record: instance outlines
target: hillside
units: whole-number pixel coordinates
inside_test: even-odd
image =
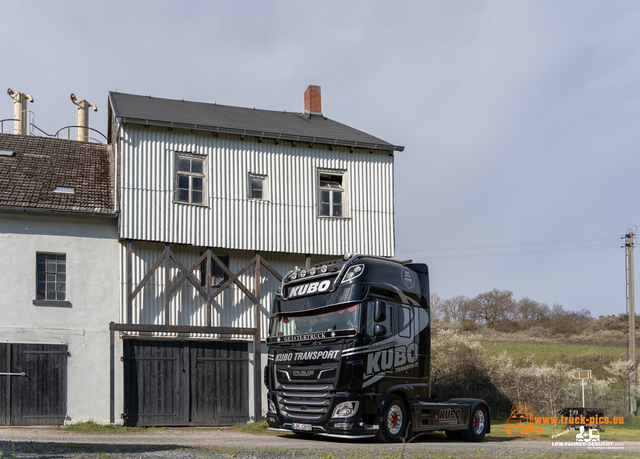
[[[524,400],[538,412],[552,414],[562,406],[581,405],[582,392],[580,388],[580,382],[572,377],[574,370],[591,370],[593,377],[586,382],[585,402],[589,407],[594,404],[610,413],[623,414],[627,412],[626,365],[627,351],[625,330],[599,330],[591,327],[581,333],[567,334],[557,333],[539,326],[515,332],[501,332],[487,326],[471,326],[467,323],[434,322],[433,327],[432,351],[433,355],[432,373],[435,393],[444,398],[464,394],[486,399],[501,415],[508,413],[514,400]]]

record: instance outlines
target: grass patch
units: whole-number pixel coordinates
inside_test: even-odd
[[[566,425],[539,424],[543,429],[542,434],[534,434],[524,435],[517,433],[505,434],[505,428],[506,419],[491,419],[491,433],[486,436],[488,440],[501,440],[516,439],[536,441],[563,441],[574,442],[579,431],[572,431],[566,432]],[[630,424],[620,425],[604,425],[599,431],[601,441],[637,441],[640,436],[640,427],[636,421]],[[563,434],[555,438],[551,437],[561,434]],[[625,423],[629,421],[626,417]]]
[[[532,357],[535,363],[553,366],[556,362],[560,362],[583,369],[592,369],[595,377],[604,378],[609,376],[603,367],[613,361],[626,357],[626,347],[601,347],[586,345],[523,343],[489,342],[480,342],[489,357],[494,357],[506,351],[508,356],[512,357],[519,366],[527,357]]]
[[[66,426],[64,430],[68,432],[98,434],[111,434],[134,433],[151,433],[156,431],[160,428],[154,427],[130,427],[107,424],[99,424],[91,420],[83,422],[77,423]]]
[[[266,421],[258,421],[260,422],[239,423],[235,424],[232,428],[232,430],[244,432],[254,434],[262,434],[277,435],[278,432],[268,430],[268,425]]]

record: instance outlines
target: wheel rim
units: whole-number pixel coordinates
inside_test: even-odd
[[[398,435],[401,431],[403,420],[403,414],[401,408],[397,405],[393,404],[389,409],[387,415],[387,429],[391,435]]]
[[[485,422],[485,418],[484,414],[482,410],[477,410],[474,415],[473,424],[473,429],[475,433],[475,434],[479,435],[480,434],[484,431]]]

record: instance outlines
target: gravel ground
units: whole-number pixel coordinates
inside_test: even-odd
[[[551,442],[514,440],[508,441],[484,441],[480,443],[453,442],[440,437],[424,436],[409,444],[403,449],[403,445],[378,444],[364,441],[345,441],[321,438],[305,439],[290,434],[276,435],[256,435],[224,429],[160,429],[131,433],[107,433],[91,434],[71,432],[55,428],[0,428],[0,459],[33,458],[192,458],[197,459],[206,458],[265,459],[275,458],[292,459],[307,459],[414,458],[459,459],[476,458],[544,458],[561,459],[613,457],[624,458],[640,458],[640,442],[624,442],[624,450],[575,451],[567,448],[552,447]]]

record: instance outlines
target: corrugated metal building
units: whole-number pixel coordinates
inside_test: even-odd
[[[126,341],[124,376],[124,418],[128,424],[223,424],[262,416],[261,338],[266,336],[270,306],[281,276],[297,265],[312,264],[353,252],[382,256],[394,256],[393,152],[404,149],[322,116],[319,86],[310,86],[305,94],[305,113],[278,112],[114,93],[109,94],[109,140],[116,148],[120,210],[119,234],[121,241],[121,321],[110,328]],[[245,389],[233,395],[245,409],[223,416],[219,399],[226,397],[215,388],[209,411],[195,417],[182,404],[180,395],[153,410],[142,402],[143,395],[132,395],[141,389],[131,382],[145,371],[138,348],[143,338],[155,340],[149,359],[158,359],[163,349],[181,342],[184,349],[175,352],[191,355],[192,340],[203,342],[220,358],[212,372],[232,371],[218,362],[231,361],[223,349],[231,343],[241,347],[246,363],[233,370]],[[253,417],[243,403],[246,398],[253,401]],[[186,380],[179,383],[192,388],[193,384]],[[190,394],[194,400],[204,395]]]

